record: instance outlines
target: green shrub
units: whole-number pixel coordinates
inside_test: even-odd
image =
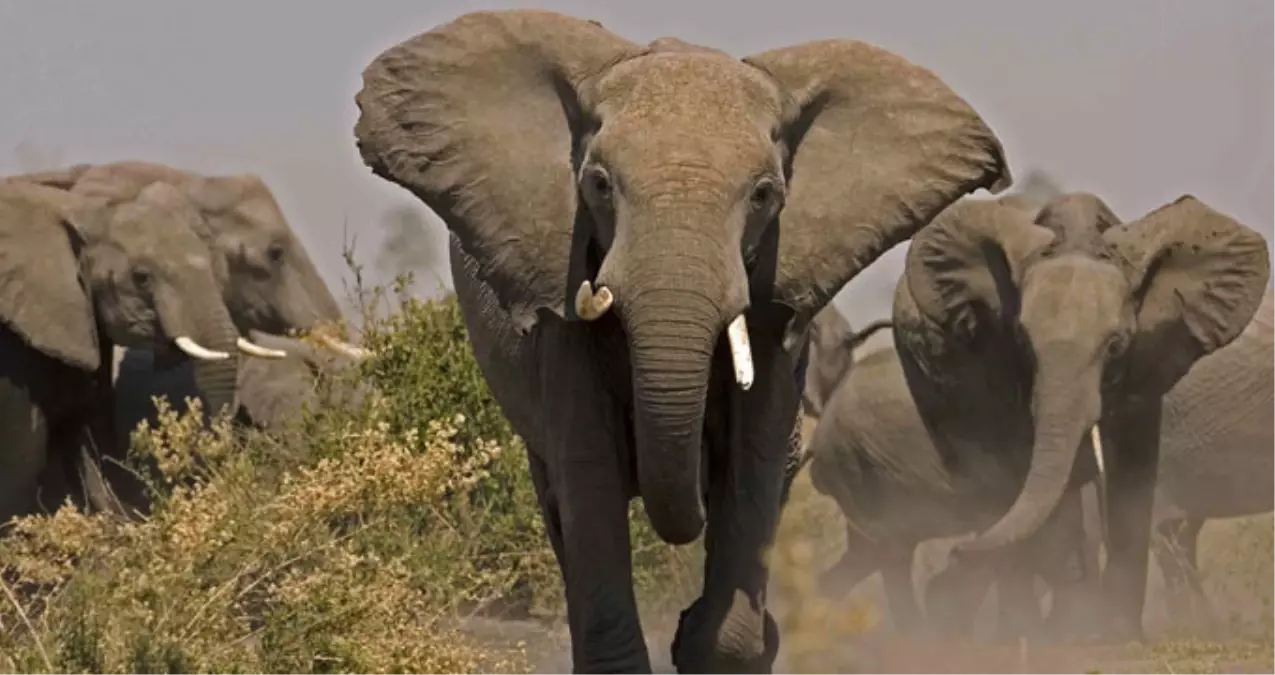
[[[455,298],[399,301],[395,312],[365,320],[365,342],[379,354],[350,372],[321,377],[320,392],[350,385],[349,377],[371,386],[369,396],[354,408],[320,404],[282,434],[232,428],[223,418],[210,429],[201,425],[197,401],[185,416],[164,409],[158,429],[137,429],[131,462],[152,487],[154,503],[146,521],[124,523],[106,516],[86,516],[66,506],[54,515],[20,518],[0,544],[0,557],[9,565],[0,602],[0,668],[8,671],[237,672],[396,672],[520,671],[528,666],[519,650],[465,636],[462,619],[475,610],[562,620],[561,582],[529,477],[525,448],[499,411],[473,358]],[[632,522],[636,582],[647,607],[680,609],[691,597],[699,575],[695,548],[677,550],[658,541],[636,502]]]

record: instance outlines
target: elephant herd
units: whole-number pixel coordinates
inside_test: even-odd
[[[80,506],[123,514],[147,509],[143,487],[119,462],[127,451],[129,431],[141,420],[155,417],[151,396],[165,395],[180,406],[187,396],[198,397],[210,414],[228,407],[262,426],[279,426],[300,408],[312,386],[297,371],[317,361],[316,348],[283,334],[340,324],[341,311],[265,184],[255,175],[206,176],[159,164],[131,160],[5,177],[0,185],[0,320],[0,410],[7,441],[0,455],[0,521],[35,511],[55,509],[67,499]],[[318,338],[337,359],[360,359],[367,355],[328,330]]]
[[[627,506],[637,496],[659,537],[677,545],[704,538],[702,594],[680,615],[671,657],[681,672],[769,672],[779,648],[779,630],[767,607],[768,551],[795,473],[811,458],[815,484],[838,499],[856,530],[844,566],[898,576],[917,541],[954,532],[979,532],[955,552],[954,573],[1014,587],[1017,578],[1036,573],[1061,587],[1074,582],[1074,565],[1039,551],[1081,549],[1078,488],[1096,478],[1103,486],[1107,560],[1102,576],[1108,635],[1139,635],[1160,439],[1175,423],[1160,399],[1199,361],[1231,344],[1254,316],[1270,275],[1264,238],[1189,195],[1127,223],[1089,194],[1063,195],[1036,211],[1011,197],[974,199],[979,189],[997,195],[1013,183],[1002,144],[977,111],[930,71],[878,47],[844,38],[806,42],[741,58],[674,38],[634,43],[593,22],[540,10],[470,12],[389,48],[364,69],[353,136],[372,174],[406,189],[437,214],[449,232],[453,282],[477,361],[499,405],[525,443],[545,527],[563,576],[575,671],[651,672],[634,593]],[[39,489],[81,491],[95,508],[112,507],[97,450],[117,451],[120,421],[146,413],[146,391],[196,391],[215,409],[230,404],[261,425],[290,412],[288,394],[320,357],[281,335],[339,319],[339,310],[263,183],[252,175],[209,177],[138,161],[11,177],[0,188],[0,270],[1,412],[14,434],[1,459],[0,517],[22,512]],[[878,257],[911,239],[891,321],[896,348],[846,369],[848,351],[868,333],[824,335],[830,299]],[[802,406],[823,416],[808,454],[801,436]],[[921,618],[910,588],[896,583],[899,615]],[[327,344],[350,360],[367,354],[328,333]],[[1101,431],[1100,463],[1087,444],[1091,428]],[[1189,389],[1199,399],[1214,394],[1204,382]],[[113,370],[115,347],[129,351]]]

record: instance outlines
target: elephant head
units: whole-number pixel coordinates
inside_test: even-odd
[[[873,322],[857,333],[833,303],[829,303],[812,321],[810,331],[809,361],[802,401],[804,414],[814,417],[822,416],[824,406],[838,385],[848,374],[855,360],[854,351],[872,335],[882,329],[889,328],[891,324],[889,320]]]
[[[769,51],[742,59],[666,37],[644,46],[623,39],[594,22],[542,11],[473,12],[390,48],[364,70],[355,135],[362,158],[374,173],[409,190],[440,216],[520,331],[544,321],[597,321],[612,312],[629,348],[639,491],[654,527],[665,540],[684,544],[702,529],[701,441],[712,360],[724,332],[740,386],[748,387],[753,376],[745,312],[754,326],[752,345],[781,345],[794,351],[813,317],[854,275],[961,195],[984,187],[998,191],[1010,182],[1000,144],[975,111],[931,73],[883,50],[856,41],[825,40]]]
[[[287,221],[267,185],[255,174],[206,176],[156,163],[129,160],[97,165],[79,165],[60,171],[10,177],[70,189],[73,193],[113,204],[127,203],[147,186],[160,181],[174,186],[197,209],[200,219],[196,232],[213,254],[214,272],[222,290],[223,297],[242,336],[253,330],[277,334],[339,322],[342,317],[338,304]],[[365,355],[362,350],[326,333],[320,335],[332,348],[359,358]],[[254,356],[280,357],[247,344],[241,346]]]
[[[207,250],[191,229],[199,217],[175,188],[161,182],[142,190],[133,201],[113,207],[37,184],[4,183],[0,185],[0,293],[0,318],[36,350],[87,371],[111,367],[109,343],[152,349],[174,349],[196,360],[196,377],[210,412],[235,405],[236,329],[219,296]]]
[[[960,549],[968,551],[998,549],[1019,541],[1037,530],[1057,506],[1067,486],[1085,434],[1102,420],[1112,420],[1131,405],[1158,401],[1199,358],[1231,342],[1254,316],[1270,276],[1267,246],[1261,235],[1188,195],[1124,225],[1097,196],[1075,192],[1053,198],[1032,220],[1031,211],[989,200],[964,200],[952,206],[914,239],[908,254],[904,282],[922,315],[957,341],[1004,340],[1005,359],[1017,359],[1027,377],[1033,439],[1030,467],[1018,499],[998,523]]]

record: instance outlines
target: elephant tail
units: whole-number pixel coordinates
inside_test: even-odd
[[[848,339],[846,343],[846,347],[851,350],[856,350],[875,334],[881,330],[893,328],[891,319],[881,319],[872,322],[862,329],[852,334]]]

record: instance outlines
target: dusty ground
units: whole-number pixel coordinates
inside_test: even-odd
[[[830,604],[810,586],[816,574],[839,559],[844,543],[843,518],[833,502],[815,492],[804,473],[794,486],[772,565],[771,605],[781,626],[783,641],[775,672],[982,673],[1083,673],[1158,672],[1275,673],[1275,648],[1272,637],[1273,542],[1275,523],[1271,515],[1211,522],[1205,527],[1201,541],[1201,561],[1216,620],[1206,625],[1191,625],[1189,617],[1167,617],[1158,568],[1151,566],[1145,622],[1152,641],[1147,645],[1087,646],[998,645],[988,641],[951,642],[908,640],[890,635],[880,578],[871,578],[860,585],[849,600]],[[535,672],[570,672],[570,648],[565,625],[487,621],[470,621],[469,631],[501,644],[524,643]],[[655,672],[674,673],[668,654],[675,617],[643,617]],[[922,547],[914,579],[920,585],[943,564],[949,542],[933,542]],[[992,603],[988,601],[974,620],[980,627],[991,623]]]

